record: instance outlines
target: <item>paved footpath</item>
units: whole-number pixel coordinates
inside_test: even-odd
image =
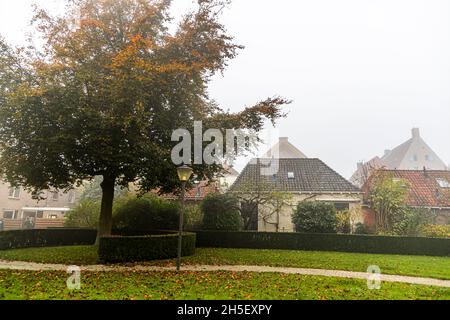
[[[332,277],[368,280],[369,273],[335,270],[310,269],[300,268],[270,267],[262,266],[207,266],[183,265],[181,271],[194,272],[212,272],[219,271],[242,272],[271,273],[291,274],[317,276]],[[44,264],[25,262],[18,262],[4,261],[0,260],[0,270],[44,271],[67,271],[68,265],[52,264]],[[94,272],[124,272],[131,271],[154,272],[160,272],[175,271],[175,267],[135,266],[129,267],[121,266],[91,265],[93,266],[80,266],[81,271]],[[381,274],[381,281],[388,282],[395,282],[429,286],[446,287],[450,288],[450,280],[443,280],[428,278],[393,275],[387,275]]]

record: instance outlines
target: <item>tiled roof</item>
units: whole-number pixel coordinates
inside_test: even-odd
[[[394,178],[398,179],[402,179],[408,182],[410,188],[407,201],[407,206],[420,207],[437,207],[446,208],[450,207],[450,188],[445,188],[440,185],[439,180],[450,182],[450,171],[417,170],[414,171],[410,170],[381,170],[380,172],[390,175]]]
[[[212,182],[211,184],[210,182],[205,180],[206,181],[201,181],[194,185],[194,187],[186,192],[186,200],[199,201],[203,200],[207,195],[218,192],[218,189],[216,183]]]
[[[334,192],[351,193],[360,193],[361,191],[329,167],[319,159],[278,159],[279,163],[279,170],[273,175],[262,175],[260,170],[267,167],[267,163],[271,159],[255,159],[247,165],[230,190],[232,192],[249,192],[257,190],[266,189],[273,191],[291,192],[320,193]],[[293,177],[289,179],[289,173],[293,173]]]
[[[211,183],[207,180],[203,180],[193,185],[192,189],[186,190],[185,200],[190,201],[200,201],[204,200],[207,195],[217,193],[219,192],[219,190],[216,183],[212,182]],[[180,197],[176,195],[172,194],[166,194],[161,197],[170,200],[178,200]]]

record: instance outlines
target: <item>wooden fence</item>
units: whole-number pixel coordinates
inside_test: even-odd
[[[58,228],[62,228],[64,227],[65,219],[61,218],[57,219],[37,219],[35,220],[34,229],[39,229]],[[24,229],[24,220],[10,219],[3,219],[3,229],[4,231],[15,230],[19,230]]]

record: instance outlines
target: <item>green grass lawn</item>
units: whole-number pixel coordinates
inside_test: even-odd
[[[327,252],[318,252],[271,250],[229,249],[207,249],[199,248],[194,256],[184,258],[182,263],[193,265],[258,265],[282,267],[296,267],[356,271],[365,272],[370,265],[379,265],[383,274],[392,274],[427,277],[450,280],[450,257],[433,257],[365,254]],[[39,248],[0,251],[0,259],[7,260],[28,261],[46,263],[83,265],[97,264],[97,247],[79,247]],[[174,260],[160,261],[145,263],[149,265],[174,266]]]
[[[0,271],[0,299],[65,300],[69,299],[96,300],[131,300],[135,299],[174,300],[182,299],[191,300],[204,300],[227,299],[246,300],[250,299],[263,300],[279,299],[284,300],[299,300],[380,299],[450,299],[450,289],[394,283],[383,283],[380,290],[368,290],[366,281],[359,280],[265,273],[261,274],[253,273],[216,272],[206,273],[187,272],[179,274],[172,272],[129,272],[119,273],[115,272],[87,273],[81,273],[81,291],[69,291],[66,287],[67,274],[63,272],[42,272]]]

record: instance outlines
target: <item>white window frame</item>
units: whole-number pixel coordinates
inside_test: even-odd
[[[15,210],[6,209],[4,210],[3,211],[3,218],[6,219],[14,219],[15,214]],[[10,214],[12,213],[11,218],[7,218],[6,215],[7,213]]]
[[[4,209],[3,212],[3,219],[18,220],[19,218],[20,213],[19,210],[8,209]],[[5,214],[7,213],[12,213],[12,214],[11,218],[5,218]]]
[[[447,179],[441,178],[437,178],[436,180],[440,187],[445,189],[449,189],[450,187],[450,183]]]
[[[19,187],[12,187],[12,185],[9,189],[8,199],[20,199],[21,192],[21,188]]]

